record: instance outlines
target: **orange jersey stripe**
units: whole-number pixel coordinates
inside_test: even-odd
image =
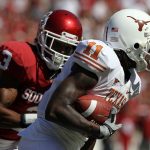
[[[86,56],[77,52],[75,52],[76,57],[78,54],[80,58],[83,57],[83,59],[88,59],[86,60],[90,61],[100,68],[102,68],[102,70],[107,70],[105,69],[107,68],[102,65],[98,63],[89,57]]]
[[[95,65],[87,61],[79,56],[75,55],[73,56],[76,57],[76,58],[81,60],[95,68],[99,71],[102,71],[103,73],[104,69],[100,67],[98,67]]]

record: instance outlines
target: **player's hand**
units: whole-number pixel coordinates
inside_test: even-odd
[[[100,137],[101,139],[105,139],[109,137],[116,131],[122,127],[122,124],[116,124],[116,119],[117,109],[114,107],[113,107],[110,113],[109,118],[105,121],[103,125],[100,125]]]

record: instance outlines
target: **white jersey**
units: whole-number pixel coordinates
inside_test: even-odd
[[[71,72],[72,66],[76,63],[87,70],[93,73],[98,77],[98,81],[94,88],[88,92],[91,94],[99,95],[105,98],[105,100],[109,101],[115,105],[118,110],[121,109],[128,100],[138,94],[139,94],[141,86],[141,82],[139,77],[134,69],[130,70],[131,74],[130,78],[126,83],[125,79],[125,75],[122,67],[118,58],[113,49],[108,46],[103,42],[98,40],[84,40],[78,44],[77,48],[75,52],[69,59],[66,63],[62,71],[54,81],[50,89],[45,93],[41,102],[38,108],[38,118],[35,123],[34,123],[29,127],[19,134],[26,138],[33,140],[39,140],[49,139],[52,144],[54,136],[58,140],[58,143],[66,150],[78,150],[83,145],[86,140],[86,138],[79,133],[74,131],[69,130],[52,122],[45,120],[45,111],[50,98],[55,90],[59,85]]]

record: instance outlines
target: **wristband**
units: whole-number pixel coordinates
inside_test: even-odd
[[[33,113],[29,113],[31,114],[28,113],[27,114],[23,114],[21,115],[21,119],[20,123],[21,127],[26,128],[27,127],[34,122],[37,118],[37,114]]]
[[[109,137],[110,134],[108,129],[105,125],[101,125],[100,128],[100,139],[104,139],[108,137]]]

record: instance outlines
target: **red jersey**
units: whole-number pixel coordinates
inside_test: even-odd
[[[51,81],[46,79],[46,76],[48,76],[48,70],[46,73],[45,65],[37,56],[36,52],[35,54],[36,47],[27,43],[23,42],[15,42],[11,41],[13,42],[7,42],[3,43],[0,47],[0,69],[4,70],[7,72],[19,82],[18,93],[17,97],[15,101],[9,108],[21,114],[33,112],[36,112],[36,109],[38,104],[42,98],[42,96],[45,90],[47,90],[50,85],[51,85]],[[18,132],[12,129],[0,129],[0,138],[6,139],[9,140],[18,140],[19,138],[17,135]]]

